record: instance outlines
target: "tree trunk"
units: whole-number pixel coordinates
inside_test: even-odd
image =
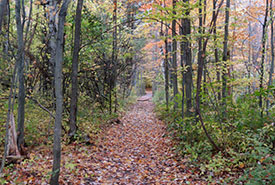
[[[249,81],[248,88],[248,94],[251,94],[251,89],[250,78],[251,74],[249,73],[251,73],[250,68],[252,60],[251,61],[252,56],[251,47],[251,32],[252,34],[251,26],[251,22],[249,21],[248,29],[249,35],[249,41],[248,45],[249,43],[248,49],[249,49],[248,53],[248,57],[247,72],[247,77]],[[249,6],[251,6],[251,0],[249,2]]]
[[[271,25],[271,29],[270,27],[271,31],[271,62],[269,75],[268,86],[271,86],[273,81],[273,77],[272,79],[274,72],[274,61],[275,57],[274,50],[274,26],[273,9],[272,10],[273,5],[271,4],[273,4],[273,0],[271,0],[270,3],[270,9]],[[269,114],[269,105],[270,103],[268,99],[266,103],[267,109],[267,114]]]
[[[175,36],[176,38],[176,19],[177,18],[173,17],[172,26],[172,70],[173,68],[172,72],[173,86],[174,109],[177,109],[178,105],[177,100],[176,102],[176,97],[178,93],[177,75],[177,42]],[[176,4],[176,0],[173,0],[173,15],[176,15],[176,10],[175,12]]]
[[[17,144],[20,152],[22,152],[22,148],[24,144],[24,125],[25,105],[25,96],[24,77],[24,50],[23,31],[23,26],[21,20],[21,2],[20,0],[16,0],[16,19],[17,35],[18,51],[17,58],[18,72],[19,84],[18,103],[18,111],[17,130],[18,133]]]
[[[16,77],[17,65],[15,65],[14,68],[13,74],[12,81],[9,94],[8,105],[7,118],[5,128],[6,133],[5,137],[4,154],[2,158],[2,161],[0,169],[0,174],[1,174],[5,165],[7,155],[8,155],[9,136],[10,134],[9,135],[10,120],[13,109],[15,96],[16,81]],[[9,29],[9,23],[8,25],[8,31]],[[17,142],[16,145],[17,147]],[[13,101],[12,99],[13,97]]]
[[[116,114],[117,110],[118,103],[117,96],[116,84],[117,78],[117,47],[117,16],[117,0],[113,0],[114,5],[113,14],[113,23],[115,26],[114,25],[113,36],[113,42],[112,59],[114,77],[114,83],[113,85],[114,89],[114,93],[115,103],[114,101],[115,107],[114,111]]]
[[[223,50],[223,54],[222,79],[222,98],[223,112],[223,116],[225,119],[226,111],[226,106],[227,88],[227,69],[228,51],[228,46],[229,24],[229,18],[230,4],[230,0],[227,0],[226,3],[225,21],[224,34]]]
[[[76,132],[77,128],[77,123],[76,125],[77,119],[77,110],[78,90],[78,78],[77,80],[78,74],[78,66],[79,54],[81,38],[81,15],[83,3],[83,0],[78,0],[76,11],[75,24],[75,28],[74,47],[73,51],[72,68],[72,92],[71,96],[70,115],[70,125],[69,136],[74,136]]]
[[[264,70],[264,66],[266,51],[266,37],[267,25],[267,21],[269,8],[269,4],[268,0],[266,0],[266,5],[265,16],[263,25],[262,36],[262,53],[260,69],[260,91],[259,102],[259,106],[261,110],[261,117],[263,117],[263,101],[262,94],[263,86]]]
[[[57,36],[56,43],[56,53],[54,57],[55,61],[55,84],[56,106],[56,112],[54,130],[54,136],[53,157],[54,155],[52,174],[50,182],[51,185],[58,185],[58,181],[60,172],[61,152],[61,132],[62,120],[63,104],[62,83],[62,71],[63,55],[63,51],[64,29],[64,25],[68,7],[70,0],[64,0],[64,1],[61,8],[59,13],[58,26]]]
[[[213,28],[214,42],[215,49],[214,53],[215,57],[216,71],[216,75],[218,87],[217,88],[218,100],[221,100],[221,94],[219,85],[220,81],[220,70],[219,57],[218,53],[217,38],[217,34],[216,19],[213,24]],[[216,7],[217,0],[213,0],[213,11],[212,18],[214,21],[214,17],[217,12]]]
[[[220,151],[220,149],[215,143],[211,137],[208,133],[205,126],[201,115],[200,108],[200,97],[201,87],[202,77],[204,66],[204,60],[207,43],[207,39],[204,43],[204,46],[202,50],[202,46],[202,6],[202,0],[199,0],[199,34],[200,32],[199,39],[199,44],[198,63],[198,67],[197,78],[197,82],[196,101],[196,113],[201,123],[201,125],[209,141],[217,151]]]
[[[166,26],[165,42],[165,57],[164,61],[165,59],[165,66],[164,64],[165,71],[164,69],[165,77],[165,91],[166,105],[166,109],[168,112],[169,106],[169,66],[168,51],[168,27]]]
[[[188,37],[191,33],[191,22],[189,18],[187,17],[190,15],[189,2],[190,4],[189,0],[184,0],[185,5],[186,7],[186,11],[184,12],[185,18],[182,19],[182,35],[184,36],[183,41],[181,44],[182,50],[182,54],[183,66],[185,63],[186,69],[187,70],[181,74],[184,76],[185,84],[186,104],[186,115],[189,116],[191,115],[192,103],[192,82],[193,84],[192,77],[192,57],[191,44]]]

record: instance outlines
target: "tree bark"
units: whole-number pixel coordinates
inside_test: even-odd
[[[192,76],[192,57],[191,44],[188,38],[188,37],[191,33],[191,22],[189,17],[188,16],[190,15],[189,2],[190,4],[189,0],[183,0],[183,2],[187,4],[185,4],[186,8],[184,14],[185,18],[182,19],[182,35],[184,36],[183,41],[181,44],[182,50],[182,54],[183,66],[185,63],[186,68],[186,72],[183,72],[182,75],[184,76],[183,78],[185,82],[186,105],[186,114],[187,116],[191,116],[192,102],[192,85],[193,81]]]
[[[114,25],[113,36],[113,44],[112,57],[112,61],[114,77],[114,81],[113,88],[114,86],[114,91],[115,103],[114,101],[115,107],[114,111],[116,114],[117,110],[118,103],[117,96],[116,84],[117,78],[117,46],[117,0],[113,0],[114,5],[113,14],[113,23],[115,26]]]
[[[70,125],[69,136],[74,136],[77,130],[77,123],[76,125],[77,119],[77,111],[78,91],[78,78],[77,80],[78,74],[79,52],[80,48],[81,36],[81,15],[83,4],[83,0],[78,0],[76,11],[75,23],[74,46],[73,52],[72,67],[72,89],[70,111]]]
[[[21,20],[21,2],[20,0],[16,0],[16,19],[17,35],[18,51],[17,56],[18,72],[19,84],[18,103],[18,111],[17,130],[18,133],[17,144],[20,152],[22,152],[22,148],[24,144],[24,126],[25,106],[25,95],[24,76],[24,49],[23,30],[23,26]]]
[[[226,106],[227,88],[227,69],[228,51],[228,44],[229,26],[229,18],[230,4],[230,0],[227,0],[226,3],[225,21],[224,34],[223,50],[223,54],[222,79],[222,97],[223,113],[224,118],[226,114]]]
[[[202,116],[200,110],[200,96],[201,88],[202,76],[204,67],[204,63],[205,59],[204,60],[207,43],[207,40],[205,40],[203,48],[202,45],[202,21],[202,0],[199,0],[199,34],[200,32],[199,39],[199,44],[198,63],[198,67],[197,78],[197,82],[196,101],[196,115],[197,115],[203,129],[209,141],[217,151],[220,151],[220,149],[215,143],[209,134],[204,124]]]
[[[270,1],[266,0],[266,5],[265,16],[263,25],[262,36],[262,54],[260,68],[260,87],[259,85],[260,91],[259,102],[259,106],[261,110],[261,117],[263,117],[263,101],[262,94],[263,86],[264,70],[264,66],[266,51],[266,36],[267,26],[267,22],[269,7],[269,2]]]
[[[213,24],[213,28],[214,42],[215,49],[214,53],[215,57],[216,71],[216,75],[218,87],[217,88],[218,100],[221,100],[221,94],[219,85],[220,81],[220,69],[219,58],[217,42],[217,32],[216,19]],[[217,12],[216,7],[217,0],[213,0],[213,11],[212,18],[214,21],[214,17]]]
[[[166,105],[166,109],[168,112],[169,106],[169,66],[168,51],[168,28],[166,25],[166,28],[165,41],[164,40],[165,44],[165,66],[164,64],[165,69],[164,74],[165,72],[165,91]]]
[[[272,79],[274,72],[274,61],[275,57],[274,50],[274,22],[273,13],[274,15],[273,11],[272,6],[273,8],[273,0],[270,0],[270,9],[271,25],[271,29],[270,27],[271,31],[271,62],[269,75],[268,86],[271,86],[273,81],[273,77]],[[267,111],[268,116],[269,114],[269,109],[270,103],[268,99],[266,103]]]
[[[173,67],[172,73],[173,87],[174,109],[177,109],[178,105],[177,100],[176,102],[176,97],[178,93],[177,75],[177,42],[175,36],[176,38],[176,19],[177,18],[173,17],[172,26],[172,69]],[[176,7],[176,0],[173,0],[173,14],[175,17],[176,13],[175,9]]]
[[[70,0],[64,0],[61,8],[59,13],[58,26],[57,36],[56,43],[56,53],[54,57],[55,65],[55,84],[56,106],[56,112],[54,130],[54,136],[53,157],[54,155],[52,174],[50,182],[51,185],[59,185],[58,181],[60,172],[61,152],[61,130],[62,120],[63,104],[62,83],[62,73],[63,53],[64,31],[64,25],[68,7]]]

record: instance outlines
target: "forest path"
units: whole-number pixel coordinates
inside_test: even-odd
[[[91,145],[75,142],[69,145],[62,145],[62,152],[61,171],[59,181],[60,184],[87,185],[99,185],[103,184],[108,185],[116,184],[131,185],[148,185],[154,184],[158,185],[183,184],[204,184],[200,178],[197,170],[193,169],[191,170],[190,166],[185,166],[188,159],[184,159],[180,157],[176,157],[176,153],[172,150],[173,144],[170,138],[166,136],[166,128],[164,123],[157,119],[153,111],[154,105],[151,100],[152,95],[149,92],[146,96],[140,97],[134,105],[130,106],[128,111],[121,119],[121,124],[111,125],[102,131],[100,135],[95,140],[91,140]],[[20,163],[15,164],[13,168],[5,168],[5,181],[8,184],[39,184],[44,185],[48,184],[52,166],[52,145],[42,145],[31,150],[28,158]]]
[[[165,125],[159,120],[158,120],[153,112],[154,106],[151,100],[152,94],[149,93],[138,99],[137,103],[131,107],[124,117],[121,119],[122,123],[113,126],[104,133],[104,136],[98,144],[98,148],[97,152],[93,153],[92,163],[93,169],[93,178],[87,180],[86,182],[92,184],[156,184],[187,184],[188,182],[192,184],[202,184],[194,180],[194,175],[191,175],[185,167],[183,161],[179,161],[175,156],[175,153],[171,150],[172,146],[171,140],[165,136],[166,130]]]

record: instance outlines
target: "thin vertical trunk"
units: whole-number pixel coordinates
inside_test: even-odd
[[[184,69],[185,65],[184,64],[185,58],[184,58],[186,54],[186,51],[184,51],[185,47],[184,49],[184,41],[181,41],[180,44],[181,57],[180,60],[181,66],[182,82],[182,100],[181,104],[182,102],[181,109],[181,116],[183,120],[184,118],[184,111],[185,95],[184,90],[185,92],[185,73]],[[181,19],[181,23],[180,34],[183,35],[184,35],[183,27],[184,25],[184,21],[185,20]]]
[[[0,170],[0,174],[2,174],[5,164],[7,155],[8,155],[9,136],[9,132],[10,114],[12,113],[13,109],[15,96],[16,84],[16,79],[17,65],[15,65],[14,68],[11,85],[9,94],[8,105],[7,118],[5,128],[6,133],[5,137],[4,152],[2,159]],[[5,56],[9,57],[8,56],[9,38],[9,34],[10,22],[8,21],[7,30],[8,34],[7,43],[7,50],[5,50]],[[9,1],[8,4],[8,11],[9,13],[10,12]],[[8,19],[9,21],[10,19],[10,15],[8,12]],[[12,99],[13,97],[13,101]]]
[[[270,3],[270,9],[271,25],[271,29],[270,27],[271,31],[271,62],[269,75],[268,86],[271,86],[272,84],[272,79],[274,72],[274,61],[275,57],[274,50],[274,27],[273,23],[274,25],[273,11],[272,6],[273,8],[273,0],[271,0]],[[266,104],[267,108],[267,114],[269,114],[268,109],[269,111],[269,105],[270,103],[268,99],[267,102],[267,106]]]
[[[203,5],[203,24],[202,33],[205,34],[205,27],[207,15],[206,10],[207,5],[207,1],[205,0],[204,0]],[[207,64],[208,63],[204,64],[203,77],[203,90],[204,94],[207,94],[206,90],[207,91],[206,85],[207,81],[207,74],[206,76],[207,66],[206,66]]]
[[[165,42],[165,60],[164,58],[165,62],[165,94],[166,102],[166,106],[167,112],[169,108],[168,104],[169,106],[169,66],[168,51],[168,27],[166,26]]]
[[[168,33],[168,28],[166,24],[165,26],[166,30],[165,31],[165,35],[163,29],[164,25],[162,20],[161,25],[161,31],[160,33],[161,37],[165,36],[164,43],[165,45],[163,50],[164,52],[164,72],[165,88],[165,92],[166,108],[167,112],[169,108],[169,76],[168,59],[168,43],[167,39]],[[166,6],[165,1],[163,4],[164,8]]]
[[[262,94],[263,86],[264,70],[264,66],[266,51],[266,39],[267,33],[266,35],[267,27],[267,22],[269,7],[269,2],[270,1],[266,0],[266,5],[265,16],[263,25],[262,36],[262,53],[260,69],[260,91],[259,102],[259,106],[261,110],[261,117],[263,117],[263,99]]]
[[[248,57],[247,72],[247,77],[249,81],[248,88],[248,93],[251,94],[251,90],[250,77],[251,76],[250,71],[251,61],[252,63],[251,58],[252,58],[251,55],[252,57],[251,46],[251,32],[252,34],[251,26],[251,22],[249,21],[248,29],[249,33],[249,44],[248,49],[249,49],[248,53]],[[248,3],[251,4],[251,1]]]
[[[113,29],[113,36],[112,51],[112,55],[111,64],[109,67],[110,69],[109,74],[110,72],[109,79],[109,112],[111,115],[112,111],[112,93],[114,88],[117,88],[116,87],[116,75],[117,77],[116,71],[117,65],[116,67],[117,59],[117,25],[116,27],[117,21],[117,0],[113,0],[113,24],[115,25]],[[116,92],[115,92],[114,92],[115,98],[115,111],[116,113],[117,105],[117,101]]]
[[[223,56],[222,73],[222,97],[223,113],[224,118],[226,114],[226,106],[227,88],[227,69],[228,51],[228,44],[229,26],[229,18],[230,4],[230,0],[226,0],[226,4],[225,21],[224,33],[223,50]]]
[[[173,70],[172,71],[173,87],[174,109],[176,109],[178,105],[176,101],[176,96],[178,93],[177,75],[177,42],[175,36],[176,38],[176,20],[174,16],[172,23],[172,66]],[[176,0],[173,0],[173,15],[176,15],[176,10],[175,12],[176,4]]]
[[[117,97],[116,83],[117,79],[117,25],[116,27],[117,23],[117,0],[114,0],[113,3],[114,3],[113,18],[113,24],[115,25],[113,33],[113,46],[112,59],[112,63],[114,67],[114,71],[113,69],[114,75],[114,88],[115,108],[114,112],[116,113],[117,111],[118,102]]]
[[[219,57],[218,53],[217,38],[217,33],[216,18],[215,21],[213,23],[213,27],[214,41],[215,50],[214,52],[215,58],[216,70],[216,74],[217,82],[219,85],[220,81],[220,70]],[[217,0],[213,0],[213,13],[212,18],[214,21],[214,17],[217,12],[216,7]],[[218,84],[217,90],[218,96],[218,100],[221,100],[221,96],[220,87]]]
[[[25,96],[24,77],[24,49],[23,30],[23,26],[21,20],[21,2],[20,0],[16,0],[16,20],[17,34],[18,52],[17,56],[18,72],[19,85],[18,104],[18,116],[17,129],[18,135],[17,142],[20,152],[22,152],[22,148],[24,144],[24,124],[25,104]]]
[[[75,23],[75,27],[74,46],[73,52],[72,67],[72,92],[71,96],[70,115],[70,126],[69,135],[71,136],[75,135],[77,128],[77,123],[76,125],[77,119],[77,110],[78,90],[78,78],[77,80],[78,73],[79,53],[81,38],[81,15],[83,3],[83,0],[78,0],[76,11]]]
[[[53,161],[53,165],[52,174],[50,182],[51,185],[58,185],[58,181],[60,172],[61,152],[61,133],[62,121],[63,103],[62,82],[62,73],[63,53],[64,31],[64,25],[66,17],[68,6],[70,2],[70,0],[64,0],[58,16],[59,16],[58,21],[58,27],[56,43],[56,53],[54,57],[55,63],[55,84],[56,106],[56,112],[54,130],[54,136],[53,157],[54,157]]]
[[[203,23],[202,14],[202,0],[200,0],[199,3],[199,26],[198,31],[199,35],[198,46],[198,65],[197,80],[196,103],[196,110],[199,110],[200,108],[200,101],[201,83],[203,70],[204,62],[204,58],[202,48],[202,27]]]
[[[184,1],[186,4],[186,9],[184,13],[185,14],[185,18],[182,19],[182,31],[184,36],[182,45],[183,47],[183,60],[186,67],[186,70],[184,76],[185,84],[186,104],[186,114],[187,116],[191,116],[192,102],[192,83],[193,85],[192,76],[192,55],[191,44],[188,37],[191,33],[191,22],[189,17],[188,16],[190,15],[189,2],[190,4],[189,0],[184,0]]]
[[[202,46],[202,22],[203,24],[202,15],[202,0],[199,0],[199,40],[199,44],[198,63],[197,82],[196,101],[196,113],[201,123],[201,125],[209,141],[217,151],[220,151],[220,149],[215,143],[211,137],[208,133],[204,124],[202,116],[200,110],[200,97],[201,87],[202,77],[204,65],[204,60],[207,43],[207,40],[205,40],[203,49]]]

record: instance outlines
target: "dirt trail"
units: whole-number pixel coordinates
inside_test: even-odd
[[[174,152],[171,149],[171,141],[165,135],[166,130],[164,125],[161,121],[157,119],[153,111],[154,106],[151,100],[151,94],[147,94],[146,96],[140,98],[138,102],[133,106],[130,109],[122,119],[121,118],[122,123],[112,127],[104,134],[105,136],[98,146],[99,150],[95,153],[94,153],[92,162],[94,170],[93,169],[94,177],[86,181],[89,184],[161,184],[185,184],[189,183],[194,184],[202,184],[188,178],[192,176],[185,168],[183,162],[176,160]]]
[[[105,184],[110,185],[115,184],[136,185],[159,184],[163,185],[174,184],[203,184],[198,176],[198,172],[191,172],[184,163],[184,159],[175,157],[175,153],[171,150],[173,146],[170,139],[165,135],[166,131],[165,125],[161,121],[157,119],[153,111],[154,106],[151,100],[151,93],[139,98],[136,104],[129,108],[129,110],[121,120],[121,124],[112,125],[101,133],[98,140],[92,145],[88,145],[76,143],[69,145],[63,145],[62,150],[61,172],[59,180],[59,184],[88,185],[97,185]],[[52,165],[52,147],[40,146],[31,151],[28,159],[21,163],[15,164],[13,168],[5,168],[6,180],[7,184],[48,184]]]

